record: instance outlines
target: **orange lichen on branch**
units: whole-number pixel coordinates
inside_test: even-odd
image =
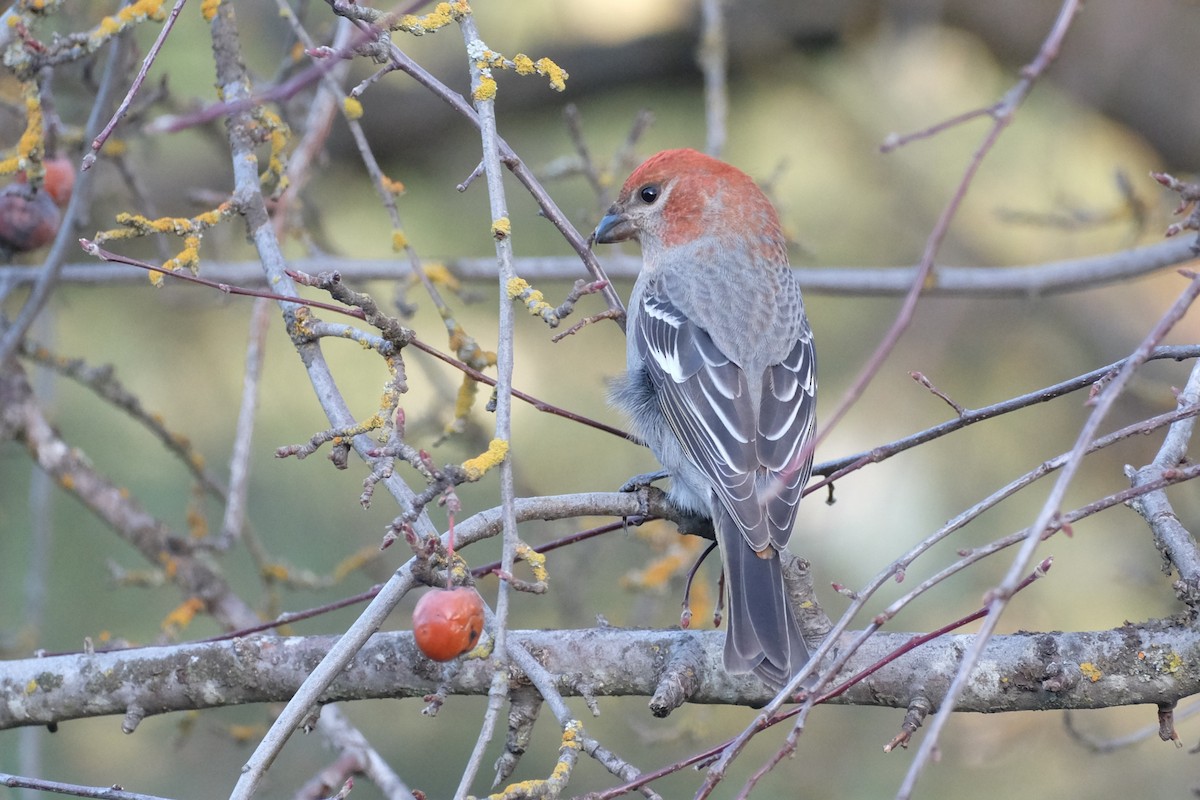
[[[14,174],[21,171],[25,172],[31,184],[39,186],[44,174],[43,161],[45,157],[44,140],[44,117],[37,82],[31,80],[22,83],[22,99],[25,107],[26,119],[25,129],[17,143],[15,151],[0,160],[0,175]]]
[[[536,581],[543,583],[548,582],[548,571],[546,567],[546,556],[536,551],[526,543],[518,540],[515,553],[516,559],[527,563]]]
[[[469,481],[478,481],[490,470],[504,461],[509,451],[509,443],[505,440],[497,438],[491,441],[487,450],[478,456],[463,462],[462,467]]]
[[[21,13],[27,13],[37,15],[45,15],[57,10],[65,0],[22,0],[18,5],[18,11]],[[20,21],[14,17],[10,16],[8,24],[13,27]]]
[[[584,743],[582,723],[577,720],[570,720],[564,725],[558,760],[550,775],[544,779],[530,779],[516,782],[508,785],[502,791],[489,796],[487,800],[511,800],[528,797],[558,797],[567,784]]]
[[[449,345],[458,358],[477,370],[481,370],[496,364],[497,356],[494,351],[485,350],[479,346],[478,342],[450,317],[445,319],[450,334],[449,339]]]
[[[494,98],[496,91],[496,82],[492,73],[492,69],[511,70],[522,76],[536,74],[549,78],[550,88],[560,92],[565,91],[565,84],[569,74],[552,60],[545,57],[536,60],[523,53],[519,53],[511,59],[506,59],[503,55],[488,48],[482,40],[476,39],[467,44],[468,55],[473,60],[480,77],[473,96],[476,101],[489,100]]]
[[[192,539],[198,540],[206,538],[209,532],[208,521],[199,502],[189,503],[186,514],[187,524],[189,535]]]
[[[163,8],[164,0],[138,0],[120,9],[117,13],[103,18],[87,36],[89,51],[94,51],[112,38],[133,26],[149,19],[158,22],[165,20],[165,13]]]
[[[232,724],[227,727],[226,732],[235,744],[242,745],[257,741],[265,734],[267,729],[264,724]]]
[[[452,292],[459,292],[462,287],[462,283],[450,270],[445,264],[439,263],[427,263],[423,265],[424,274],[436,285],[444,287]]]
[[[291,577],[291,571],[288,566],[281,563],[272,562],[263,564],[260,569],[260,574],[267,582],[283,583],[287,582]]]
[[[489,75],[485,75],[480,78],[478,85],[472,95],[473,99],[477,101],[486,101],[493,100],[496,94],[497,88],[497,82]]]
[[[161,625],[163,630],[171,634],[177,634],[190,625],[195,616],[204,609],[205,605],[203,600],[197,597],[191,597],[186,600],[167,615]]]
[[[549,58],[544,57],[535,62],[535,67],[538,74],[549,78],[551,88],[559,92],[565,91],[565,83],[569,75],[565,70]]]
[[[455,2],[442,2],[437,4],[432,12],[424,15],[407,14],[400,17],[389,26],[391,30],[409,33],[415,36],[421,36],[427,33],[432,33],[471,14],[471,8],[466,0],[455,0]]]
[[[473,406],[478,393],[479,383],[468,375],[464,375],[456,396],[453,420],[447,423],[443,432],[448,435],[460,432],[465,426],[465,420]]]
[[[450,315],[448,309],[443,308],[442,313],[449,335],[449,346],[459,359],[474,369],[481,371],[496,364],[496,352],[482,349],[476,340],[465,331]],[[467,415],[473,406],[478,393],[479,384],[469,375],[464,375],[456,397],[454,417],[444,428],[444,435],[448,436],[464,430]]]
[[[117,215],[116,222],[123,227],[98,232],[93,240],[96,245],[112,240],[137,238],[157,234],[173,234],[184,239],[184,248],[174,257],[163,264],[163,269],[173,271],[186,267],[196,274],[199,270],[199,247],[203,232],[235,214],[232,201],[226,201],[214,209],[191,218],[164,217],[152,220],[142,215],[123,213]],[[162,274],[151,273],[150,278],[155,286],[162,286]]]
[[[277,196],[287,188],[288,182],[284,160],[284,152],[290,140],[290,128],[277,114],[264,107],[260,106],[254,109],[253,116],[255,123],[261,126],[265,133],[263,137],[270,145],[267,168],[260,176],[260,184],[271,196]]]
[[[402,181],[396,180],[384,175],[381,178],[381,184],[386,191],[394,195],[402,195],[405,191],[405,186]]]
[[[201,4],[201,14],[204,20],[211,23],[215,17],[220,6],[222,0],[204,0]]]
[[[348,96],[343,99],[343,112],[347,119],[352,120],[359,120],[363,115],[364,109],[361,101],[355,97]]]
[[[521,300],[531,315],[548,320],[557,320],[554,307],[546,301],[542,292],[533,288],[522,278],[513,278],[508,281],[506,289],[510,299]]]

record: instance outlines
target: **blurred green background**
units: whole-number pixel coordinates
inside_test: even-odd
[[[986,129],[983,119],[881,156],[880,141],[997,101],[1036,52],[1057,8],[1040,2],[816,3],[758,0],[730,5],[729,143],[723,157],[770,185],[801,265],[912,265]],[[1152,170],[1196,167],[1190,61],[1200,8],[1188,3],[1135,4],[1088,2],[1060,58],[987,158],[942,248],[938,263],[981,266],[1031,263],[1116,251],[1160,239],[1174,201],[1145,175]],[[640,157],[668,147],[705,145],[703,84],[694,59],[700,12],[694,2],[481,0],[474,5],[480,33],[494,51],[552,57],[572,75],[562,96],[538,78],[499,74],[500,132],[535,170],[573,153],[562,108],[577,104],[591,151],[605,169],[642,108],[656,120],[635,148]],[[1128,355],[1184,286],[1171,270],[1135,282],[1044,299],[930,299],[862,401],[816,453],[819,461],[868,449],[949,418],[950,410],[907,376],[917,369],[962,405],[980,407],[1098,367]],[[120,379],[225,475],[240,397],[250,301],[174,282],[159,290],[142,283],[60,288],[36,337],[63,355],[114,366]],[[940,524],[1009,480],[1070,447],[1088,411],[1077,395],[980,425],[857,473],[838,483],[836,505],[812,498],[802,506],[792,547],[812,560],[818,585],[858,587]],[[150,567],[77,503],[55,491],[51,498],[52,542],[42,622],[31,629],[25,582],[32,554],[31,463],[20,445],[0,442],[0,647],[7,658],[79,648],[85,636],[152,642],[181,597],[174,587],[128,588],[115,583],[110,566],[142,571]],[[304,441],[327,424],[279,321],[271,331],[253,450],[249,521],[273,557],[320,574],[378,539],[397,510],[382,490],[369,510],[358,507],[364,465],[337,472],[320,453],[304,461],[274,459],[275,447]],[[1193,756],[1153,739],[1106,756],[1092,755],[1070,737],[1058,713],[957,716],[918,792],[923,797],[1183,797],[1198,783]],[[226,796],[253,744],[232,741],[231,726],[268,724],[273,709],[252,707],[149,719],[126,737],[117,718],[65,723],[58,731],[0,732],[0,771],[17,772],[19,739],[42,749],[42,777],[191,799]],[[407,185],[399,207],[409,239],[425,260],[493,254],[484,184],[455,191],[480,158],[476,132],[397,72],[364,92],[364,125],[387,174]],[[1178,611],[1144,524],[1119,507],[1042,546],[1057,558],[1051,576],[1015,599],[1001,631],[1108,628]],[[207,32],[196,8],[187,9],[149,77],[168,80],[170,99],[122,130],[132,166],[161,214],[198,214],[197,192],[228,192],[231,175],[221,125],[176,135],[141,135],[138,125],[170,109],[215,101]],[[623,579],[662,553],[663,540],[613,533],[550,557],[551,592],[514,598],[515,627],[587,626],[600,614],[614,625],[677,625],[679,585],[634,592]],[[887,797],[910,763],[905,751],[884,755],[902,711],[828,707],[813,714],[796,755],[769,775],[756,797]],[[193,491],[187,472],[141,428],[69,381],[37,379],[61,435],[176,530],[185,531]],[[610,489],[655,464],[647,451],[516,404],[513,445],[522,495]],[[346,711],[411,786],[448,798],[475,739],[484,701],[452,697],[435,720],[420,715],[421,701],[358,703]],[[553,345],[543,323],[518,315],[516,385],[540,398],[616,425],[623,422],[605,403],[605,380],[624,368],[623,338],[614,324],[597,325]],[[391,258],[391,228],[341,123],[306,195],[314,237],[334,254],[363,258]],[[638,700],[602,699],[599,719],[574,702],[591,734],[643,769],[654,769],[739,732],[752,711],[689,706],[660,721]],[[810,295],[806,301],[819,346],[823,413],[831,411],[897,312],[899,299]],[[904,584],[886,588],[868,610],[877,610],[969,548],[1031,524],[1049,484],[1008,501],[913,565]],[[406,353],[410,391],[403,399],[410,441],[429,448],[451,415],[456,373],[419,353]],[[950,580],[905,611],[895,630],[927,630],[973,610],[1009,564],[1004,554]],[[248,63],[262,81],[276,74],[292,46],[274,3],[236,3]],[[1068,495],[1071,508],[1125,487],[1122,465],[1148,463],[1162,438],[1152,434],[1093,457]],[[359,418],[372,413],[386,374],[378,358],[345,341],[324,346],[346,397]],[[1170,409],[1188,365],[1148,365],[1105,429]],[[569,255],[571,251],[512,179],[508,196],[517,256]],[[417,39],[396,34],[398,44],[455,89],[468,88],[460,33],[454,28]],[[271,771],[262,797],[288,797],[331,757],[316,736],[293,739]],[[300,610],[364,590],[402,563],[402,545],[333,588],[283,593],[281,609]],[[102,159],[86,231],[109,228],[116,210],[138,211],[117,172]],[[475,302],[452,300],[458,317],[485,347],[495,347],[496,286],[470,284]],[[591,230],[603,208],[580,176],[546,184],[580,230]],[[1154,723],[1152,707],[1082,713],[1079,724],[1101,738]],[[432,450],[438,462],[459,462],[485,447],[493,422],[480,407],[467,431]],[[551,769],[559,735],[548,713],[515,778],[543,776]],[[268,611],[268,597],[243,549],[234,549],[221,564],[244,598]],[[238,221],[205,236],[203,261],[251,259]],[[81,125],[90,97],[76,67],[55,80],[61,115]],[[771,732],[742,757],[727,787],[737,786],[782,740]],[[497,504],[495,476],[460,489],[465,514]],[[338,633],[355,617],[350,609],[295,626],[296,633]],[[523,526],[523,539],[536,544],[589,526],[584,522]],[[440,320],[426,301],[411,323],[426,341],[443,346]],[[570,789],[579,794],[614,780],[584,757]],[[1194,486],[1170,493],[1186,526],[1200,522]],[[688,771],[659,785],[663,797],[691,796],[697,776]],[[315,35],[332,27],[325,4],[300,4]],[[100,11],[71,8],[54,24],[78,31]],[[486,541],[465,553],[474,565],[496,558],[498,545]],[[1200,324],[1187,318],[1167,341],[1196,342]],[[156,246],[138,241],[120,251],[160,259]],[[1142,216],[1118,186],[1117,173],[1127,175]],[[196,639],[217,630],[201,619],[183,634]],[[825,590],[826,609],[836,617],[846,600]],[[567,283],[538,285],[555,303]],[[159,31],[151,24],[137,33],[144,49]],[[366,288],[386,300],[393,287],[382,281]],[[358,63],[347,89],[373,69]],[[379,796],[361,780],[353,797]],[[410,601],[391,620],[405,628]],[[304,96],[288,108],[303,119]],[[213,528],[222,510],[206,503]],[[591,297],[580,314],[602,309]]]

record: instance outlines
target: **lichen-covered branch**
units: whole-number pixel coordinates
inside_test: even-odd
[[[337,637],[253,637],[231,641],[57,656],[0,662],[0,729],[123,713],[130,704],[140,705],[147,716],[181,710],[278,701],[288,699]],[[1137,704],[1167,704],[1200,691],[1200,673],[1187,667],[1200,661],[1200,631],[1191,626],[1152,622],[1099,631],[1013,634],[993,637],[955,706],[958,711],[987,712],[1098,708]],[[556,631],[509,631],[514,645],[536,651],[563,696],[580,696],[580,687],[566,675],[589,674],[591,692],[598,696],[654,696],[670,655],[680,649],[695,649],[690,661],[700,669],[686,702],[714,704],[761,704],[773,695],[752,677],[730,675],[720,666],[723,635],[720,631],[657,631],[606,628]],[[375,698],[421,697],[435,690],[441,678],[441,667],[421,656],[409,632],[377,633],[321,696],[321,702]],[[894,661],[834,701],[838,704],[906,708],[914,696],[940,697],[956,669],[961,651],[971,635],[942,637]],[[494,667],[486,660],[465,660],[450,684],[456,694],[487,694]],[[845,672],[867,667],[910,639],[911,633],[878,633],[860,650]]]

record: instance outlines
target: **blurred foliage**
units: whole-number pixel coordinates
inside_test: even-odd
[[[832,34],[772,51],[770,59],[734,58],[726,158],[770,185],[802,264],[908,265],[914,262],[985,128],[978,120],[883,157],[876,148],[888,133],[911,131],[996,100],[1014,81],[1013,64],[1033,54],[998,51],[982,32],[879,8],[856,16]],[[853,413],[824,444],[817,460],[867,449],[949,418],[950,410],[906,375],[917,369],[964,406],[983,406],[1126,356],[1183,286],[1170,272],[1125,285],[1049,298],[924,300],[913,328]],[[1144,175],[1162,161],[1140,133],[1056,85],[1050,72],[988,157],[941,251],[940,262],[970,265],[1030,263],[1117,250],[1158,239],[1168,203]],[[663,65],[663,79],[611,83],[593,72],[597,53],[695,25],[693,4],[596,1],[502,3],[476,2],[479,30],[497,51],[547,53],[572,74],[564,96],[510,74],[500,75],[500,131],[535,167],[572,154],[562,106],[578,104],[591,150],[606,165],[641,108],[656,116],[637,152],[704,144],[703,86],[691,63]],[[126,385],[193,442],[220,474],[232,448],[251,302],[168,281],[167,286],[62,287],[37,337],[61,354],[113,365]],[[840,481],[833,506],[813,497],[802,507],[792,547],[812,560],[819,584],[859,585],[931,530],[999,485],[1069,447],[1087,411],[1077,396],[985,423]],[[59,493],[52,498],[53,544],[42,624],[28,630],[23,577],[31,554],[31,463],[19,446],[0,445],[0,645],[7,657],[78,648],[85,636],[152,642],[179,596],[172,587],[123,588],[108,567],[148,568],[97,520]],[[357,503],[365,471],[358,461],[339,473],[320,454],[304,461],[273,459],[275,447],[303,441],[327,425],[280,323],[270,335],[253,449],[249,521],[273,557],[319,574],[379,539],[395,511],[382,491],[366,512]],[[1101,758],[1072,743],[1054,712],[955,719],[937,765],[921,780],[922,797],[1181,796],[1195,783],[1182,751],[1153,741]],[[35,731],[49,778],[190,798],[227,793],[252,744],[231,742],[232,726],[268,723],[271,709],[237,708],[147,720],[133,737],[120,737],[116,718],[67,723],[55,734]],[[387,174],[406,185],[399,212],[423,259],[492,254],[485,189],[454,190],[479,161],[478,135],[460,118],[388,132],[418,90],[398,73],[363,93],[364,121]],[[1057,559],[1050,577],[1016,599],[1002,629],[1090,629],[1172,613],[1173,600],[1149,537],[1137,516],[1117,508],[1043,547]],[[197,10],[187,9],[149,77],[168,86],[168,99],[117,130],[129,162],[160,212],[190,217],[205,207],[196,196],[230,190],[222,123],[171,136],[139,131],[155,115],[215,101],[207,32]],[[636,593],[627,579],[662,552],[652,539],[617,533],[550,555],[550,594],[514,598],[516,627],[586,626],[599,614],[615,625],[670,626],[677,622],[680,583]],[[813,715],[798,754],[767,778],[760,796],[879,797],[893,792],[909,762],[903,753],[881,754],[901,715],[889,710],[830,708]],[[193,491],[187,473],[144,431],[69,381],[38,383],[63,437],[168,523],[184,531]],[[608,489],[655,465],[647,452],[517,403],[513,440],[521,495]],[[452,698],[435,720],[420,716],[420,701],[360,703],[349,714],[413,788],[448,797],[476,735],[483,700]],[[622,370],[625,350],[616,325],[594,326],[555,345],[540,322],[519,316],[516,386],[550,402],[619,425],[605,401],[605,379]],[[391,257],[391,226],[343,129],[306,193],[314,240],[331,252],[361,258]],[[648,770],[736,732],[751,718],[749,710],[686,707],[665,721],[653,719],[639,700],[602,700],[597,720],[576,703],[592,734]],[[822,409],[831,409],[895,315],[898,299],[811,296],[807,300],[821,358]],[[451,417],[457,374],[434,360],[409,352],[408,436],[429,443]],[[974,609],[1008,563],[1002,556],[954,578],[907,611],[895,626],[921,631]],[[992,512],[912,567],[907,581],[919,581],[968,548],[1030,524],[1048,488],[1036,487]],[[285,68],[292,41],[271,2],[238,3],[248,63],[263,81]],[[324,345],[352,409],[371,414],[386,373],[378,359],[349,342]],[[1082,504],[1124,486],[1121,464],[1148,462],[1160,440],[1151,435],[1096,458],[1072,490],[1070,503]],[[1147,366],[1109,427],[1173,407],[1180,366]],[[453,86],[466,89],[466,63],[457,29],[417,39],[397,35],[399,45]],[[518,256],[565,255],[570,250],[510,181],[513,240]],[[264,797],[289,797],[328,756],[311,737],[292,741],[270,773]],[[406,558],[399,545],[374,565],[333,588],[283,594],[283,609],[301,609],[364,590]],[[116,210],[141,213],[112,165],[102,158],[86,234],[112,226]],[[455,311],[484,347],[494,348],[497,287],[481,282]],[[88,76],[69,66],[54,77],[59,110],[66,123],[79,126],[90,100]],[[549,184],[580,230],[591,230],[602,208],[581,177]],[[470,429],[432,451],[440,463],[478,454],[492,434],[489,415],[477,409]],[[206,236],[201,263],[251,257],[236,221]],[[1153,708],[1084,714],[1086,728],[1113,735],[1154,721]],[[559,733],[547,716],[515,778],[548,771]],[[235,551],[223,565],[244,598],[271,607],[248,559]],[[465,515],[496,504],[494,477],[460,489]],[[536,544],[586,527],[582,522],[524,526],[524,540]],[[338,632],[354,617],[351,609],[297,625],[294,632]],[[1133,218],[1114,177],[1120,170],[1150,212],[1144,224]],[[1097,225],[1012,222],[1012,214],[1111,218]],[[583,758],[573,791],[609,786],[612,779]],[[429,342],[439,343],[440,322],[426,302],[411,323]],[[1194,487],[1172,493],[1186,524],[1200,522]],[[16,772],[17,732],[0,734],[0,770]],[[298,3],[316,34],[330,28],[325,3]],[[695,776],[686,772],[659,787],[665,797],[689,795]],[[78,3],[54,24],[77,30],[95,10]],[[766,735],[738,764],[747,770],[779,743]],[[476,565],[498,557],[498,543],[486,542],[464,553]],[[1171,342],[1196,341],[1200,326],[1193,317],[1172,333]],[[182,634],[191,639],[216,632],[203,618]],[[124,252],[158,259],[153,243],[137,243]],[[152,24],[136,33],[143,52],[158,31]],[[836,616],[845,602],[826,590],[827,609]],[[393,615],[392,625],[406,626],[411,601]],[[16,107],[0,129],[20,133]],[[218,528],[221,510],[208,502],[209,527]],[[909,588],[882,593],[872,611]],[[546,285],[547,296],[562,297],[567,285]],[[354,797],[377,796],[361,781]],[[302,115],[304,97],[283,108]],[[365,287],[386,299],[390,285]]]

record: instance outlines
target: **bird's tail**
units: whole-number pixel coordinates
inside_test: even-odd
[[[778,690],[807,663],[810,655],[788,598],[783,578],[780,557],[760,558],[749,545],[732,517],[723,511],[714,522],[723,561],[726,587],[728,627],[724,651],[725,669],[732,673],[752,672]]]

